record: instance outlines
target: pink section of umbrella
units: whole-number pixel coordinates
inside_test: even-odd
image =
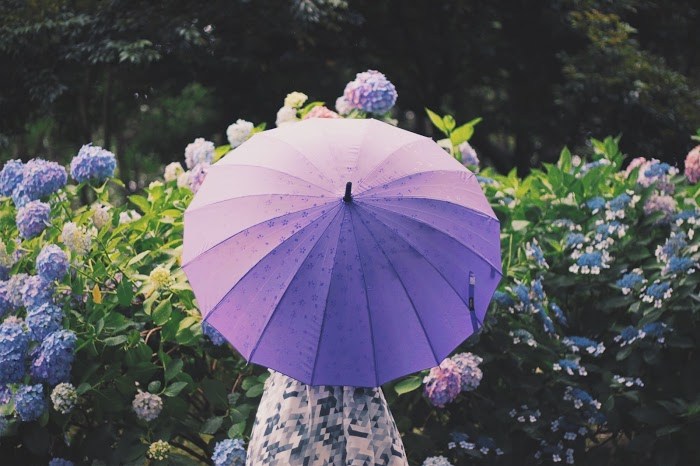
[[[185,214],[183,265],[205,320],[219,331],[248,361],[260,364],[312,385],[374,386],[438,364],[481,325],[491,297],[501,279],[500,224],[473,174],[430,139],[375,120],[345,119],[311,119],[257,134],[213,166]]]

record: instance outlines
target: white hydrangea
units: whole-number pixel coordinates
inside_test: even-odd
[[[101,229],[104,226],[108,224],[111,220],[110,206],[104,204],[98,203],[94,203],[91,209],[92,211],[92,219],[93,223],[97,229]]]
[[[79,255],[84,255],[90,251],[92,243],[92,236],[96,234],[95,228],[89,230],[83,227],[80,227],[73,222],[67,222],[64,226],[61,234],[62,242],[73,252]]]
[[[180,188],[188,188],[189,190],[189,183],[190,173],[189,171],[185,171],[178,176],[177,181],[177,186]]]
[[[283,106],[277,113],[276,120],[276,126],[282,126],[282,125],[299,121],[296,109],[287,106]]]
[[[249,138],[252,134],[254,127],[253,123],[247,121],[242,119],[238,119],[235,123],[231,124],[227,129],[227,137],[232,149],[239,146]]]
[[[348,100],[343,96],[341,96],[336,99],[335,105],[336,111],[341,115],[348,115],[354,108]]]
[[[120,213],[119,220],[119,224],[126,224],[140,219],[142,217],[139,213],[134,210],[128,210],[130,211],[125,211]]]
[[[214,157],[215,147],[213,143],[202,138],[196,138],[195,141],[187,145],[185,151],[185,160],[187,168],[190,169],[196,165],[203,162],[210,163],[212,162]]]
[[[164,174],[164,178],[166,182],[174,181],[178,179],[178,178],[184,171],[182,165],[178,162],[172,162],[165,167]]]
[[[287,95],[284,101],[284,107],[290,107],[294,109],[300,108],[304,104],[308,98],[306,94],[299,92],[292,92]]]

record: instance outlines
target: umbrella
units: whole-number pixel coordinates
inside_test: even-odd
[[[437,365],[479,327],[501,275],[500,224],[473,174],[428,138],[370,119],[310,119],[257,134],[210,168],[206,178],[184,215],[183,266],[205,321],[212,325],[247,359],[311,385],[377,386],[404,375]]]

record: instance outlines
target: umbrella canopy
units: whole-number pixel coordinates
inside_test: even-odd
[[[500,226],[474,175],[430,139],[372,119],[310,119],[257,134],[214,165],[185,213],[183,265],[205,320],[219,331],[246,359],[312,385],[376,386],[413,372],[437,365],[479,326],[501,277]]]

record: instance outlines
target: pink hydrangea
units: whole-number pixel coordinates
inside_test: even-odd
[[[303,118],[304,120],[312,118],[330,118],[335,119],[340,117],[337,113],[331,110],[324,106],[316,106],[311,109]]]
[[[656,222],[658,223],[668,223],[676,212],[677,208],[677,204],[674,198],[671,196],[660,194],[654,194],[644,203],[644,211],[646,215],[649,215],[656,212],[663,212],[664,216]]]
[[[630,173],[636,168],[639,167],[647,162],[647,159],[644,157],[637,157],[632,160],[628,166],[625,171],[625,177],[629,177]]]
[[[433,405],[439,407],[444,407],[445,404],[454,400],[461,392],[462,384],[460,368],[455,362],[450,359],[445,359],[440,365],[431,369],[429,373],[424,379],[424,393]]]
[[[688,180],[692,183],[697,183],[700,178],[700,144],[691,150],[687,155],[685,161],[685,175]]]

